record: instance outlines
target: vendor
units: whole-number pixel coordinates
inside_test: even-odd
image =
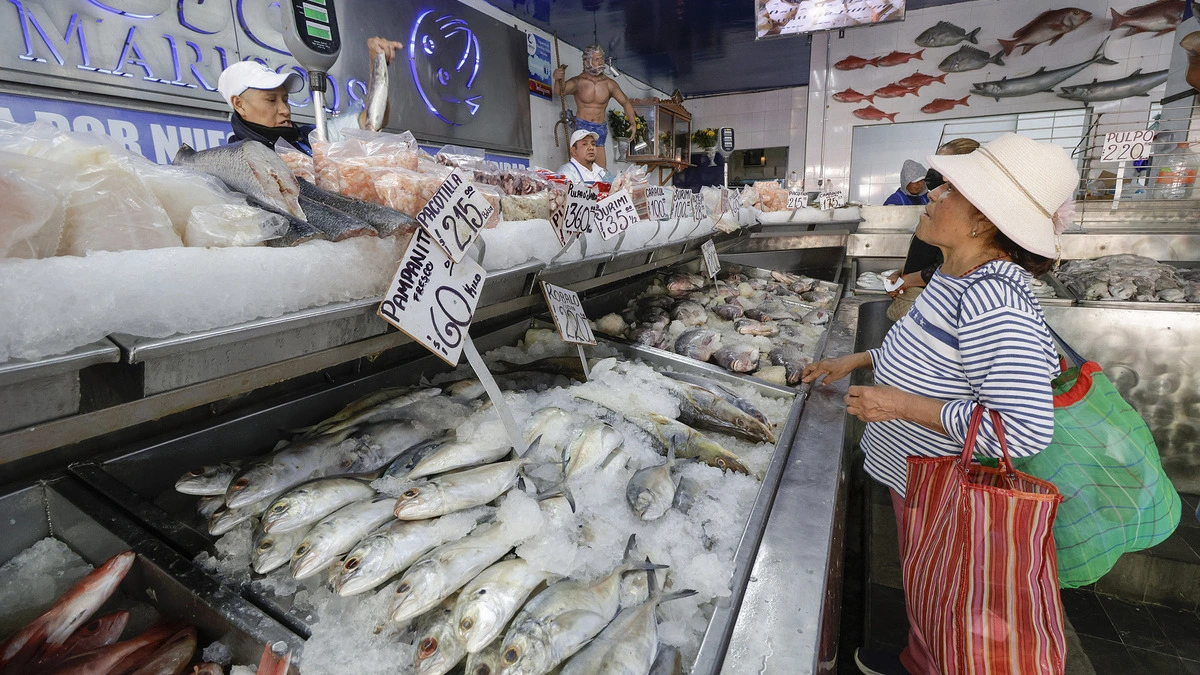
[[[596,163],[597,155],[597,142],[598,136],[595,132],[579,129],[572,133],[569,147],[570,161],[560,167],[558,173],[563,175],[573,182],[591,183],[598,182],[608,182],[605,168]]]
[[[884,205],[923,205],[929,202],[925,179],[927,171],[924,166],[913,160],[906,160],[903,165],[900,177],[901,187],[884,201]]]
[[[229,141],[254,140],[272,147],[281,138],[307,154],[312,154],[308,136],[316,128],[309,124],[296,124],[291,119],[288,95],[299,91],[304,87],[304,79],[297,72],[278,73],[255,61],[242,61],[229,66],[221,73],[218,83],[218,90],[232,109],[230,120],[233,132]],[[365,128],[367,119],[365,109],[357,115],[343,114],[327,120],[327,136],[330,141],[340,140],[342,129]],[[393,61],[397,49],[403,49],[403,44],[374,36],[367,41],[370,62],[381,52],[389,64]],[[384,119],[386,124],[388,114],[385,110]]]

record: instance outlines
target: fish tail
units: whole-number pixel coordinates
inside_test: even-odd
[[[890,114],[884,114],[883,117],[889,120],[889,122],[893,123],[895,122],[895,118],[898,113],[892,113]]]
[[[990,62],[996,65],[1002,66],[1006,65],[1002,59],[1002,56],[1006,56],[1007,52],[999,52],[990,59]]]
[[[920,49],[914,56],[914,58],[919,60],[923,60],[923,53],[926,49]]]
[[[172,161],[173,164],[178,162],[181,158],[188,159],[196,154],[195,150],[185,143],[180,145],[174,158]]]
[[[657,601],[659,604],[692,596],[697,594],[697,591],[693,589],[685,589],[659,595]]]
[[[956,103],[965,106],[969,106],[968,100],[970,95],[970,93],[962,98],[957,100]]]
[[[944,84],[945,84],[946,73],[944,73],[940,76],[934,78],[934,81]]]
[[[863,97],[868,101],[868,103],[873,104],[875,96],[875,94],[871,94],[871,95]]]
[[[1114,8],[1110,8],[1112,15],[1112,22],[1109,30],[1114,30],[1124,25],[1129,21],[1129,17],[1127,15],[1123,14]]]
[[[1017,39],[1011,39],[1007,40],[1003,39],[998,40],[1003,49],[1003,55],[1006,56],[1010,55],[1016,47],[1019,40]],[[997,63],[998,66],[1003,64]]]
[[[872,59],[867,60],[864,65],[870,65],[878,68],[880,63],[884,57],[880,56]]]
[[[1108,58],[1105,55],[1105,48],[1111,36],[1106,36],[1105,38],[1095,52],[1093,57],[1096,63],[1104,65],[1116,65],[1118,62]]]
[[[978,44],[977,36],[980,31],[982,27],[978,27],[967,34],[964,39],[972,44]]]

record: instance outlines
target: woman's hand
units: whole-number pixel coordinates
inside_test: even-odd
[[[367,44],[369,55],[369,59],[373,60],[375,55],[381,53],[385,56],[386,62],[390,65],[394,60],[397,49],[403,50],[404,46],[402,43],[385,39],[381,37],[372,37],[367,40]]]
[[[889,282],[894,283],[898,277],[903,280],[903,284],[896,289],[887,293],[889,297],[895,298],[898,295],[903,295],[905,289],[926,286],[920,271],[918,271],[901,276],[898,272],[892,275],[888,278]]]
[[[812,382],[824,375],[824,379],[817,384],[829,384],[849,375],[855,369],[871,366],[870,354],[866,351],[841,357],[819,361],[806,366],[802,375],[802,382]]]
[[[903,393],[893,387],[884,385],[874,386],[851,386],[844,400],[847,405],[847,412],[865,422],[878,422],[902,418],[900,413],[903,397]]]

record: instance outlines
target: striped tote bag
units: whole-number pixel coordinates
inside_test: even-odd
[[[1064,619],[1058,584],[1053,524],[1061,496],[1051,483],[1014,471],[998,413],[989,410],[1004,454],[999,468],[987,468],[971,460],[984,408],[975,407],[961,457],[909,458],[905,501],[906,515],[902,570],[905,595],[916,626],[943,675],[1064,673],[1065,658]]]

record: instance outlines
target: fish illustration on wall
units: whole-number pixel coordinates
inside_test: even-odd
[[[1110,8],[1113,20],[1109,30],[1116,30],[1123,27],[1128,29],[1125,36],[1129,36],[1144,32],[1152,32],[1158,37],[1175,31],[1182,19],[1187,0],[1158,0],[1151,3],[1135,7],[1122,13],[1115,8]]]
[[[879,98],[899,98],[911,94],[915,96],[917,93],[916,89],[899,85],[894,83],[876,89],[872,96]]]
[[[1062,87],[1058,97],[1089,103],[1099,101],[1112,101],[1137,96],[1147,96],[1148,92],[1167,81],[1168,69],[1143,74],[1140,68],[1132,74],[1123,78],[1103,82],[1096,80],[1089,84]]]
[[[919,71],[897,81],[900,86],[912,88],[916,89],[936,83],[945,84],[946,73],[935,77],[936,76],[925,75]]]
[[[982,27],[976,28],[969,32],[954,24],[946,21],[939,21],[938,23],[922,32],[914,41],[919,46],[929,48],[945,47],[952,46],[964,41],[974,44],[978,43],[977,36]]]
[[[935,99],[921,108],[921,111],[930,114],[945,112],[950,110],[960,105],[964,106],[968,106],[968,102],[969,94],[960,99],[935,98]]]
[[[879,67],[887,67],[901,65],[913,59],[923,60],[922,56],[924,49],[915,52],[909,53],[894,51],[884,56],[875,59],[875,65]]]
[[[861,119],[875,121],[886,119],[890,122],[895,122],[895,117],[898,113],[885,113],[871,105],[866,107],[854,110],[852,114]]]
[[[1006,56],[1011,54],[1017,47],[1023,47],[1022,54],[1026,54],[1038,44],[1047,43],[1052,45],[1065,35],[1090,20],[1092,13],[1082,9],[1070,7],[1056,10],[1049,10],[1043,13],[1014,33],[1012,38],[999,40]]]
[[[846,71],[862,69],[868,66],[878,66],[879,58],[866,59],[856,56],[849,56],[834,64],[835,69]]]
[[[831,97],[833,100],[845,103],[858,103],[864,101],[873,104],[874,94],[869,95],[860,93],[851,88],[840,92],[834,93]]]
[[[1053,93],[1055,87],[1094,63],[1105,65],[1117,65],[1118,62],[1107,58],[1104,53],[1109,38],[1107,36],[1090,59],[1067,67],[1050,70],[1043,67],[1032,75],[1010,79],[1006,76],[1000,80],[974,83],[970,92],[977,95],[995,98],[998,103],[1001,97],[1012,97],[1025,96],[1042,92]]]
[[[1002,59],[1004,52],[997,52],[994,56],[985,51],[964,45],[962,47],[939,63],[938,69],[948,73],[973,71],[984,67],[989,64],[993,64],[1001,66],[1005,65]]]

